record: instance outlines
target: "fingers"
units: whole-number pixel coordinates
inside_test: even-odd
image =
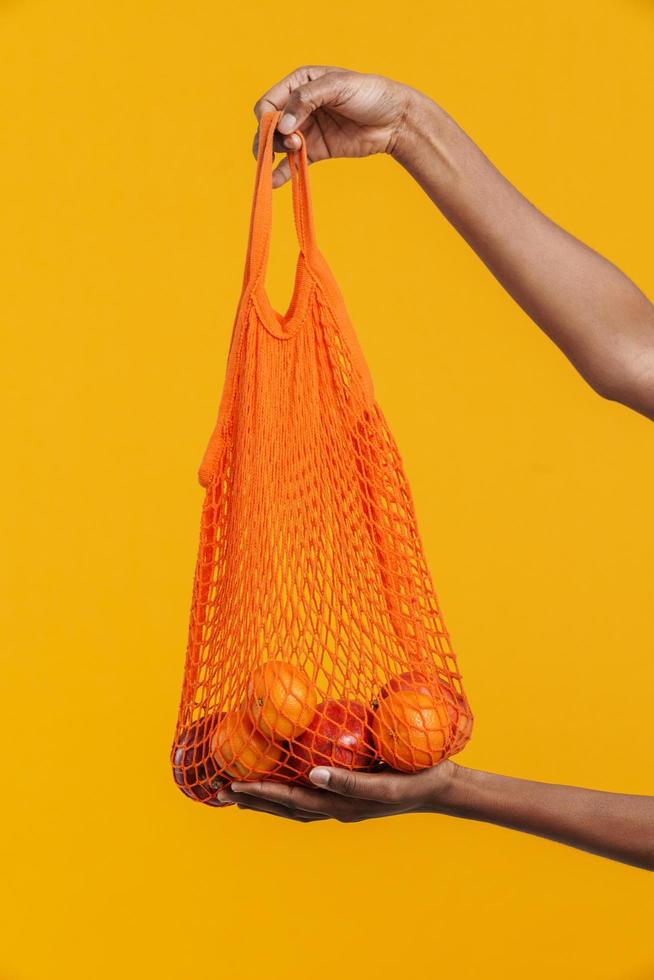
[[[300,149],[301,143],[300,137],[296,134],[284,137],[276,132],[274,135],[273,146],[273,153],[285,153],[289,151],[296,151]],[[258,155],[259,139],[259,131],[257,130],[253,139],[252,152],[255,159]]]
[[[272,802],[245,796],[245,801],[236,803],[239,809],[246,809],[265,813],[301,822],[311,822],[322,821],[328,819],[325,815],[294,809],[290,809],[280,804],[276,804]]]
[[[301,140],[297,133],[292,133],[289,135],[284,137],[282,141],[283,146],[282,147],[284,151],[296,151],[300,149],[301,145]]]
[[[274,152],[294,151],[300,149],[300,139],[293,133],[307,124],[312,113],[322,106],[338,103],[346,93],[349,78],[353,73],[338,68],[325,66],[304,66],[291,73],[275,85],[258,100],[254,107],[254,112],[259,122],[265,112],[284,110],[274,137]],[[258,148],[258,132],[253,142],[253,153],[256,158]],[[289,177],[284,176],[276,186],[281,186]]]
[[[233,800],[238,804],[284,816],[291,814],[301,820],[333,818],[344,823],[356,822],[372,817],[395,814],[411,808],[392,783],[397,777],[403,786],[404,777],[389,773],[384,775],[353,773],[344,770],[319,767],[311,772],[312,779],[318,773],[316,784],[325,788],[315,789],[298,784],[286,784],[269,781],[233,783],[230,790],[219,793],[219,800]],[[330,773],[328,782],[321,781],[321,771]],[[324,790],[328,785],[332,792]],[[406,798],[411,796],[407,791]]]
[[[328,819],[325,814],[304,810],[290,802],[290,798],[285,804],[271,800],[266,797],[261,797],[242,791],[225,790],[220,793],[221,804],[235,803],[239,809],[253,810],[303,822],[310,822]]]
[[[293,90],[283,106],[283,114],[277,127],[280,133],[287,135],[304,126],[312,113],[324,106],[335,105],[342,101],[347,91],[351,73],[337,70],[332,70],[300,85]]]
[[[392,772],[369,773],[348,771],[340,768],[320,766],[312,769],[309,775],[314,784],[341,796],[385,803],[397,803],[410,795],[410,786],[411,776],[405,776]]]
[[[284,158],[273,172],[272,179],[272,185],[274,189],[280,187],[288,181],[291,176],[289,163],[287,158]]]
[[[318,790],[296,784],[290,784],[267,781],[257,782],[233,782],[229,791],[221,791],[219,798],[233,800],[238,803],[245,799],[251,797],[285,807],[287,810],[304,811],[313,815],[333,816],[333,802],[328,795]],[[247,802],[249,806],[252,802],[249,798]]]
[[[245,810],[255,812],[261,812],[296,822],[307,823],[318,822],[329,818],[323,816],[314,814],[303,815],[297,812],[289,810],[280,805],[270,804],[249,805],[241,803],[236,805],[239,810]]]
[[[286,153],[290,151],[296,151],[300,149],[301,143],[300,137],[295,133],[283,138],[276,133],[273,143],[273,153]],[[286,157],[283,159],[273,172],[272,183],[273,188],[278,188],[290,180],[290,169],[288,161]],[[258,130],[254,138],[252,151],[256,159],[258,154],[259,136]]]
[[[283,110],[295,89],[303,84],[317,79],[326,73],[339,70],[325,66],[303,66],[286,76],[260,97],[253,108],[258,123],[265,112]],[[283,135],[279,132],[274,133],[274,152],[281,152],[294,151],[300,149],[300,139],[293,132],[293,127]],[[258,130],[253,143],[253,154],[256,158],[258,151]],[[289,177],[285,176],[276,186],[281,186]]]
[[[216,808],[226,807],[232,804],[229,802],[220,800],[216,797],[211,797],[201,801],[206,805]]]
[[[338,70],[327,66],[317,66],[303,66],[290,73],[274,85],[258,99],[254,107],[254,112],[259,122],[264,113],[284,109],[294,89],[307,82],[315,79],[328,72]]]

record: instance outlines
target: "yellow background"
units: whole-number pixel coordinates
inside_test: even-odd
[[[195,806],[174,789],[167,760],[179,695],[201,494],[194,475],[214,420],[241,276],[252,181],[253,102],[271,83],[301,63],[333,63],[403,79],[438,99],[538,206],[616,262],[652,294],[652,4],[643,0],[363,3],[304,4],[5,0],[0,7],[0,143],[3,462],[2,745],[2,980],[219,977],[225,979],[421,977],[640,980],[654,976],[652,879],[645,873],[495,828],[424,815],[358,825],[300,826],[257,815]],[[593,394],[506,295],[405,173],[388,158],[322,164],[311,171],[319,240],[339,279],[412,482],[426,550],[477,716],[476,735],[462,758],[467,764],[517,775],[635,793],[652,793],[654,426]],[[278,306],[288,300],[294,256],[288,186],[276,196],[271,293]]]

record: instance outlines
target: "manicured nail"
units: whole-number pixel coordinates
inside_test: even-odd
[[[291,114],[284,114],[281,118],[278,127],[279,131],[284,134],[291,134],[296,127],[297,120],[295,116]]]
[[[311,770],[310,774],[310,780],[317,785],[322,786],[327,786],[330,779],[330,772],[328,768],[324,767],[316,767]]]
[[[231,790],[236,793],[240,792],[245,791],[246,787],[244,783],[233,782],[231,785]]]
[[[299,140],[296,135],[292,135],[284,138],[284,145],[289,149],[293,149],[299,144]]]
[[[219,801],[223,802],[227,802],[229,801],[228,792],[225,790],[223,790],[219,792],[217,797]]]

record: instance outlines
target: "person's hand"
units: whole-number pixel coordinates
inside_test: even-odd
[[[314,787],[268,781],[256,782],[233,782],[230,789],[224,789],[217,795],[220,803],[235,803],[241,809],[258,811],[304,823],[332,818],[347,823],[404,813],[432,811],[439,809],[439,803],[445,803],[449,791],[460,767],[448,760],[432,768],[413,774],[403,774],[391,771],[382,771],[373,773],[353,772],[337,768],[318,767],[311,770],[310,777]]]
[[[378,75],[364,74],[333,67],[307,66],[298,69],[274,85],[257,101],[254,111],[259,121],[265,112],[284,110],[275,138],[274,149],[278,152],[300,149],[300,138],[294,133],[299,129],[305,137],[309,162],[338,157],[362,157],[377,153],[392,153],[401,130],[414,90],[407,86]],[[274,171],[273,186],[278,188],[291,177],[286,157]],[[253,153],[257,154],[258,136],[255,136]]]

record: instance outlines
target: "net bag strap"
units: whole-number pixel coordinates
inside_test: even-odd
[[[294,315],[282,331],[277,324],[264,288],[264,281],[269,251],[272,220],[272,189],[273,143],[275,130],[282,113],[278,111],[264,114],[260,122],[258,152],[242,293],[230,346],[224,388],[217,421],[203,457],[198,476],[201,486],[208,487],[217,470],[224,444],[224,427],[229,417],[236,375],[235,362],[238,355],[243,324],[243,307],[249,297],[256,303],[271,332],[280,337],[289,338],[301,324],[307,297],[306,281],[309,277],[309,262],[315,262],[319,254],[316,242],[308,179],[308,158],[304,137],[300,134],[301,145],[298,151],[287,153],[291,176],[294,222],[301,254],[303,258],[305,286],[301,303],[297,303]]]
[[[244,287],[262,283],[266,270],[270,245],[272,218],[272,193],[273,143],[275,130],[282,113],[276,111],[264,114],[260,122],[257,164],[244,281]],[[308,160],[305,140],[302,134],[298,133],[301,142],[299,150],[287,153],[291,176],[294,222],[301,254],[309,261],[317,249],[308,181]]]

